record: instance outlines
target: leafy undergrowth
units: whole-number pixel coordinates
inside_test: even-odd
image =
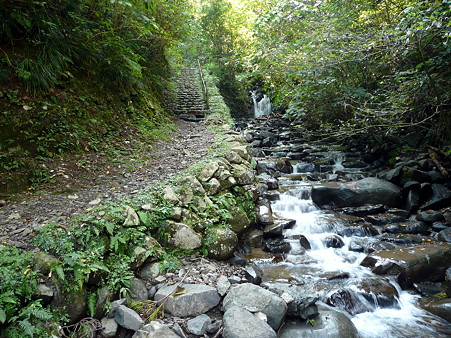
[[[134,155],[139,156],[149,149],[149,143],[154,140],[168,137],[173,127],[170,118],[157,99],[150,94],[146,97],[136,97],[134,101],[120,99],[109,93],[91,93],[77,89],[54,91],[47,95],[31,97],[20,90],[5,89],[0,91],[2,102],[0,109],[0,127],[2,131],[0,135],[0,193],[7,194],[15,193],[47,183],[52,182],[55,178],[51,171],[52,163],[72,157],[78,166],[82,167],[100,156],[103,161],[111,160],[120,161],[122,157],[130,155],[129,149],[133,146]]]

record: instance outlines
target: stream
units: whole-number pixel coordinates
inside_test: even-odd
[[[295,220],[294,225],[283,230],[283,241],[289,244],[289,249],[280,254],[269,253],[255,248],[246,257],[263,270],[263,283],[288,283],[307,286],[320,297],[317,304],[341,312],[349,318],[357,329],[359,337],[447,337],[446,331],[449,325],[446,321],[418,307],[416,302],[420,296],[414,292],[402,290],[400,286],[395,280],[375,275],[371,270],[360,265],[368,252],[365,248],[381,246],[381,242],[373,228],[359,227],[357,218],[330,210],[322,210],[313,203],[311,196],[312,187],[326,181],[347,181],[360,179],[374,174],[373,167],[363,162],[357,155],[343,151],[340,147],[321,144],[302,144],[294,137],[280,132],[283,140],[269,147],[254,144],[254,153],[261,168],[273,168],[287,160],[294,170],[283,173],[272,171],[278,182],[278,190],[271,193],[271,208],[275,218]],[[309,153],[304,159],[293,160],[293,149],[301,147]],[[305,336],[297,333],[290,335],[281,335],[281,337]],[[268,179],[268,173],[260,173],[260,177]]]

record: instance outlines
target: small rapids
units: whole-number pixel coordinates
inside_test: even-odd
[[[398,295],[393,304],[381,304],[380,298],[372,294],[369,300],[360,294],[358,284],[365,279],[373,279],[377,278],[370,270],[359,265],[366,255],[365,253],[349,251],[349,243],[354,240],[355,236],[340,236],[339,233],[346,228],[346,224],[332,213],[327,211],[321,210],[310,199],[311,183],[303,181],[298,181],[296,186],[290,185],[285,187],[286,191],[280,195],[280,199],[271,203],[275,215],[282,218],[296,220],[295,225],[290,229],[284,229],[285,240],[291,244],[291,249],[282,262],[272,263],[265,260],[257,262],[264,272],[264,279],[269,282],[282,281],[301,281],[313,286],[319,295],[321,301],[326,302],[327,297],[342,286],[327,285],[328,277],[346,274],[346,281],[351,281],[355,285],[347,285],[347,289],[351,291],[356,313],[352,315],[338,308],[333,308],[348,315],[358,330],[360,337],[368,338],[389,337],[445,337],[436,330],[443,322],[415,305],[418,297],[402,290],[398,284],[393,280],[386,282],[396,289]],[[305,238],[309,244],[308,248],[303,247],[300,238]],[[335,160],[335,167],[339,169],[342,158]],[[374,241],[372,237],[359,237],[359,240]]]

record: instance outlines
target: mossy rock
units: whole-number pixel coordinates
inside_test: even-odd
[[[245,211],[243,211],[240,207],[236,206],[230,210],[231,217],[232,218],[228,220],[228,224],[230,225],[232,230],[237,234],[239,234],[249,227],[251,222],[248,217]]]
[[[238,244],[238,237],[231,229],[215,227],[210,230],[209,237],[209,243],[207,246],[208,253],[208,257],[213,259],[224,260],[230,258],[235,250]]]

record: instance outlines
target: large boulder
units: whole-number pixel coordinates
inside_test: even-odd
[[[320,315],[313,321],[307,321],[303,320],[298,322],[287,322],[280,331],[279,337],[282,338],[355,338],[359,337],[356,327],[348,317],[342,313],[325,307],[320,307],[319,311]]]
[[[405,286],[410,285],[415,282],[425,282],[423,281],[438,282],[444,280],[445,276],[445,272],[448,267],[451,260],[451,245],[447,244],[440,245],[438,244],[432,244],[428,245],[419,245],[397,249],[377,251],[369,255],[362,261],[361,265],[368,267],[375,273],[379,275],[393,275],[398,276],[398,281]]]
[[[196,316],[205,313],[219,304],[220,298],[216,288],[201,284],[182,284],[181,287],[185,289],[185,293],[177,295],[170,295],[164,304],[164,310],[175,316],[181,317]],[[165,285],[157,291],[154,297],[155,301],[158,301],[174,292],[176,285]]]
[[[238,306],[231,306],[225,313],[223,319],[223,325],[224,329],[223,334],[224,338],[276,338],[277,336],[276,332],[265,322],[252,313]]]
[[[210,229],[207,248],[208,252],[208,256],[215,259],[222,260],[230,258],[235,250],[238,244],[238,238],[236,234],[232,230],[225,228],[217,227]]]
[[[53,299],[51,303],[51,307],[55,310],[58,310],[67,315],[69,325],[78,321],[84,317],[88,309],[88,294],[86,288],[74,288],[70,290],[59,291],[55,294]]]
[[[367,204],[384,204],[394,208],[399,205],[401,194],[400,188],[389,182],[379,179],[370,177],[361,180],[344,183],[332,182],[328,182],[312,187],[312,201],[320,206],[327,205],[337,207],[358,207]]]
[[[442,318],[451,323],[451,298],[443,298],[435,296],[435,297],[422,298],[419,303],[421,307],[429,312]]]
[[[282,298],[271,292],[253,284],[245,283],[246,284],[241,284],[234,287],[230,290],[224,299],[223,304],[224,308],[226,311],[234,306],[238,306],[251,312],[263,312],[267,317],[268,323],[275,331],[279,328],[284,318],[287,311],[287,305]]]

